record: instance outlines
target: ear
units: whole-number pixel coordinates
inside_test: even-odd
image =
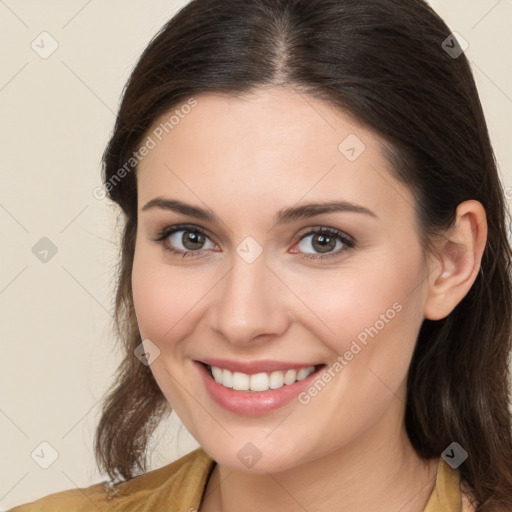
[[[435,255],[431,255],[434,263],[429,276],[428,292],[424,307],[424,317],[431,320],[439,320],[447,316],[467,294],[479,273],[482,256],[487,240],[487,223],[485,210],[480,202],[473,200],[469,200],[462,203],[457,207],[455,224],[439,245]]]

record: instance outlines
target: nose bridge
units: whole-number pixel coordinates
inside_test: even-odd
[[[286,327],[286,313],[278,306],[279,298],[275,290],[276,278],[268,268],[265,253],[260,254],[254,261],[244,256],[242,243],[237,252],[233,253],[231,269],[226,276],[215,297],[213,321],[210,325],[232,343],[243,344],[249,343],[255,337],[266,334],[271,335],[280,334]]]

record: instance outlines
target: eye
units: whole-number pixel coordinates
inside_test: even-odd
[[[198,226],[192,225],[178,225],[165,227],[153,240],[161,244],[164,250],[177,255],[193,257],[198,257],[203,253],[216,247],[204,230]],[[303,234],[296,245],[300,250],[291,252],[302,252],[301,258],[313,260],[339,256],[348,250],[355,247],[356,243],[351,237],[336,229],[325,227],[320,227]],[[313,252],[308,251],[312,246]]]
[[[154,241],[161,243],[165,250],[175,254],[180,254],[184,257],[188,255],[194,256],[215,247],[215,245],[206,234],[203,229],[197,226],[181,225],[167,227],[162,230]]]
[[[321,259],[338,256],[349,249],[355,247],[355,241],[340,231],[332,228],[321,227],[302,235],[297,245],[304,254],[301,258],[310,259]],[[310,247],[319,252],[307,252]]]

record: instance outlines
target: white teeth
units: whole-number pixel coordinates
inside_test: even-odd
[[[270,389],[274,389],[282,387],[284,383],[284,377],[283,372],[279,371],[275,371],[270,374],[269,385]]]
[[[232,388],[233,386],[233,376],[232,372],[226,369],[222,369],[222,383],[225,387]]]
[[[252,374],[250,377],[249,389],[253,391],[265,391],[269,389],[269,376],[265,373],[259,373],[257,374]]]
[[[309,373],[307,368],[301,368],[297,373],[297,377],[295,378],[299,381],[304,379],[311,373]]]
[[[232,377],[232,385],[233,389],[238,390],[248,390],[249,388],[249,383],[250,379],[249,375],[243,373],[237,372],[233,372]],[[224,370],[224,372],[228,371],[229,370]]]
[[[288,370],[284,376],[284,384],[289,385],[295,382],[297,373],[296,370],[290,369],[292,370]]]
[[[270,389],[277,389],[286,385],[290,385],[307,377],[315,370],[315,366],[311,366],[297,370],[291,369],[285,372],[281,371],[276,371],[268,373],[263,372],[251,375],[240,372],[235,372],[217,367],[209,366],[214,379],[218,383],[226,387],[242,391],[266,391]]]
[[[213,374],[215,380],[219,382],[219,381],[222,382],[223,369],[216,367],[211,367],[211,370]]]

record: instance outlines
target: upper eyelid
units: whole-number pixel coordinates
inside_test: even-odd
[[[325,226],[318,226],[311,228],[305,228],[306,230],[303,234],[299,235],[299,241],[306,237],[319,232],[321,233],[323,232],[332,233],[340,238],[344,238],[351,242],[355,244],[355,241],[352,236],[342,230],[336,228],[332,228]]]
[[[177,225],[170,225],[163,228],[159,230],[157,236],[155,240],[164,239],[173,234],[180,231],[194,231],[199,232],[207,236],[210,240],[214,241],[215,237],[211,235],[209,231],[202,227],[196,225],[188,224],[181,224]]]

